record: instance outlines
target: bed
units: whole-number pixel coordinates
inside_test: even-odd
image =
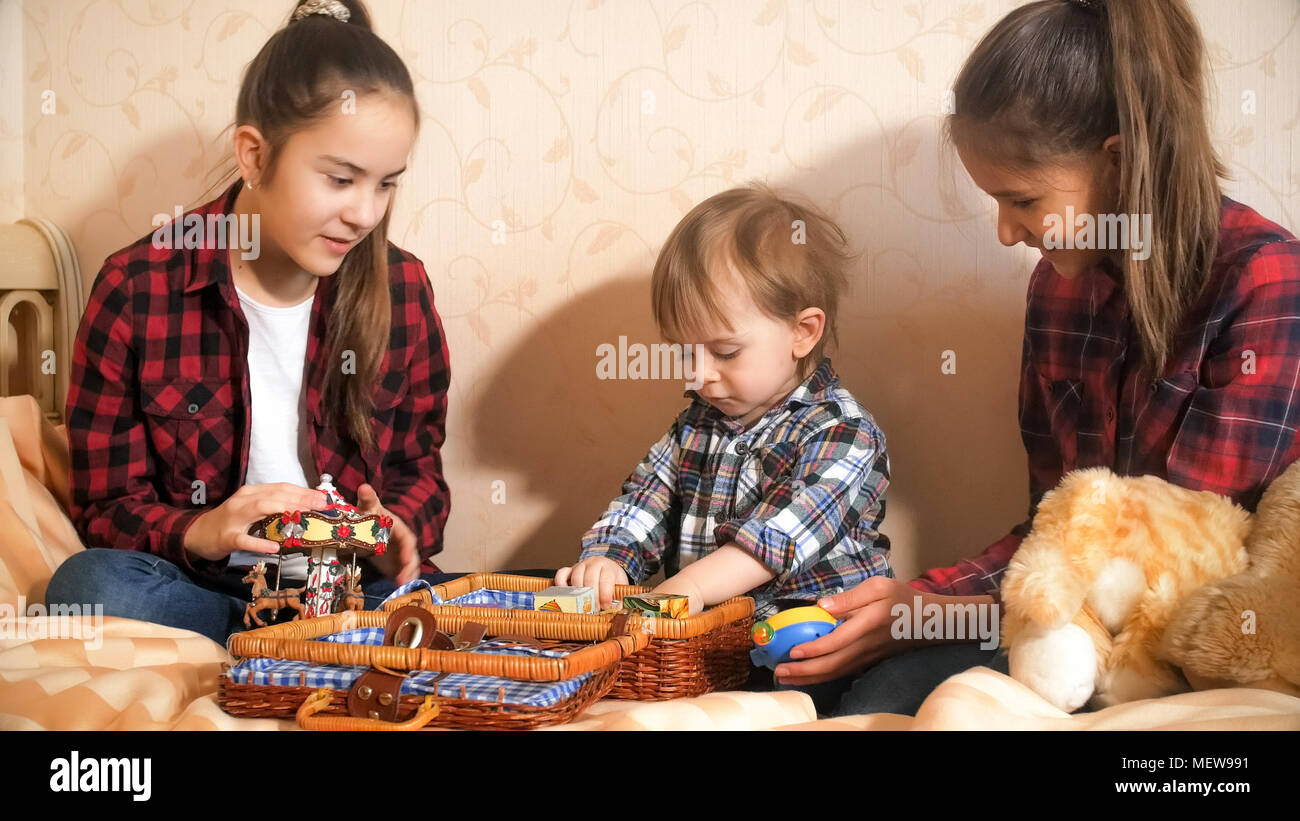
[[[60,412],[66,392],[66,367],[43,367],[51,351],[55,363],[67,363],[82,305],[82,282],[66,236],[50,224],[26,222],[0,228],[0,317],[7,322],[0,343],[4,366],[0,405],[0,730],[147,730],[168,729],[297,730],[292,720],[234,718],[217,706],[218,676],[230,658],[224,647],[196,633],[128,619],[43,612],[44,591],[56,567],[83,547],[68,516],[68,449]],[[856,730],[873,729],[1300,729],[1300,699],[1266,690],[1211,690],[1115,706],[1076,717],[1060,712],[1011,678],[981,667],[947,679],[927,700],[915,718],[884,714],[817,720],[810,699],[800,692],[723,693],[659,703],[601,701],[569,724],[549,730],[724,729]]]

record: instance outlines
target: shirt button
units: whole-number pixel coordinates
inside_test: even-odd
[[[194,403],[190,403],[188,406],[188,412],[191,414],[196,414],[199,410],[198,404]]]
[[[713,519],[716,524],[721,524],[727,519],[723,512],[719,511],[713,514]]]
[[[1106,420],[1108,423],[1114,421],[1114,412],[1112,408],[1106,408]]]
[[[749,446],[744,441],[738,441],[734,447],[736,454],[743,456],[747,454],[749,450]]]
[[[796,494],[802,492],[806,487],[805,483],[801,480],[794,480],[791,484],[791,491]]]

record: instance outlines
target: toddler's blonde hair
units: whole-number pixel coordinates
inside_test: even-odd
[[[713,322],[734,330],[720,303],[717,275],[729,265],[744,281],[757,308],[775,319],[792,321],[800,311],[812,307],[822,309],[826,318],[822,337],[808,354],[800,360],[799,368],[804,379],[823,357],[828,341],[836,341],[836,317],[840,297],[847,287],[847,269],[853,258],[844,232],[831,218],[814,206],[756,182],[715,194],[694,207],[671,232],[657,258],[652,277],[652,303],[654,318],[661,333],[672,342],[685,342]]]

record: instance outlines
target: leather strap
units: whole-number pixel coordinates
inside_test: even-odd
[[[445,651],[453,651],[457,648],[453,639],[444,633],[437,632],[429,645],[429,649]]]
[[[393,671],[373,667],[360,675],[348,692],[347,709],[350,716],[392,722],[397,722],[401,686],[406,677]],[[405,606],[391,613],[385,623],[383,646],[437,649],[436,644],[439,639],[449,643],[448,638],[436,629],[437,620],[433,614],[417,606]]]
[[[437,619],[432,613],[418,606],[410,605],[395,610],[385,622],[383,646],[391,646],[453,651],[473,648],[481,642],[487,629],[479,623],[466,623],[454,638],[437,630]],[[407,675],[373,665],[370,670],[360,675],[347,694],[347,709],[350,716],[397,723],[401,686]],[[444,670],[433,681],[439,681],[448,675]],[[525,640],[540,648],[536,640],[525,638]]]
[[[357,718],[366,718],[392,722],[398,722],[398,710],[400,703],[400,689],[405,677],[372,669],[360,675],[349,691],[347,699],[348,714]]]
[[[540,651],[543,647],[536,638],[522,635],[501,635],[493,639],[494,643],[501,644],[512,644],[528,646]]]
[[[630,615],[626,613],[617,613],[611,620],[608,632],[605,639],[610,639],[625,635],[627,634],[628,628],[627,623]]]
[[[391,613],[385,624],[383,646],[440,649],[433,644],[439,636],[446,637],[438,631],[436,617],[428,611],[412,604],[400,608]]]
[[[474,622],[470,622],[463,625],[462,629],[453,637],[452,641],[456,650],[466,650],[475,647],[481,643],[486,633],[485,626]]]

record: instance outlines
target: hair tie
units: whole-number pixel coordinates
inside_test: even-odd
[[[1104,9],[1104,4],[1103,0],[1069,0],[1070,4],[1094,14],[1100,15]]]
[[[351,15],[350,11],[340,0],[307,0],[296,8],[292,14],[291,21],[295,22],[315,14],[328,15],[343,23],[347,23]]]

